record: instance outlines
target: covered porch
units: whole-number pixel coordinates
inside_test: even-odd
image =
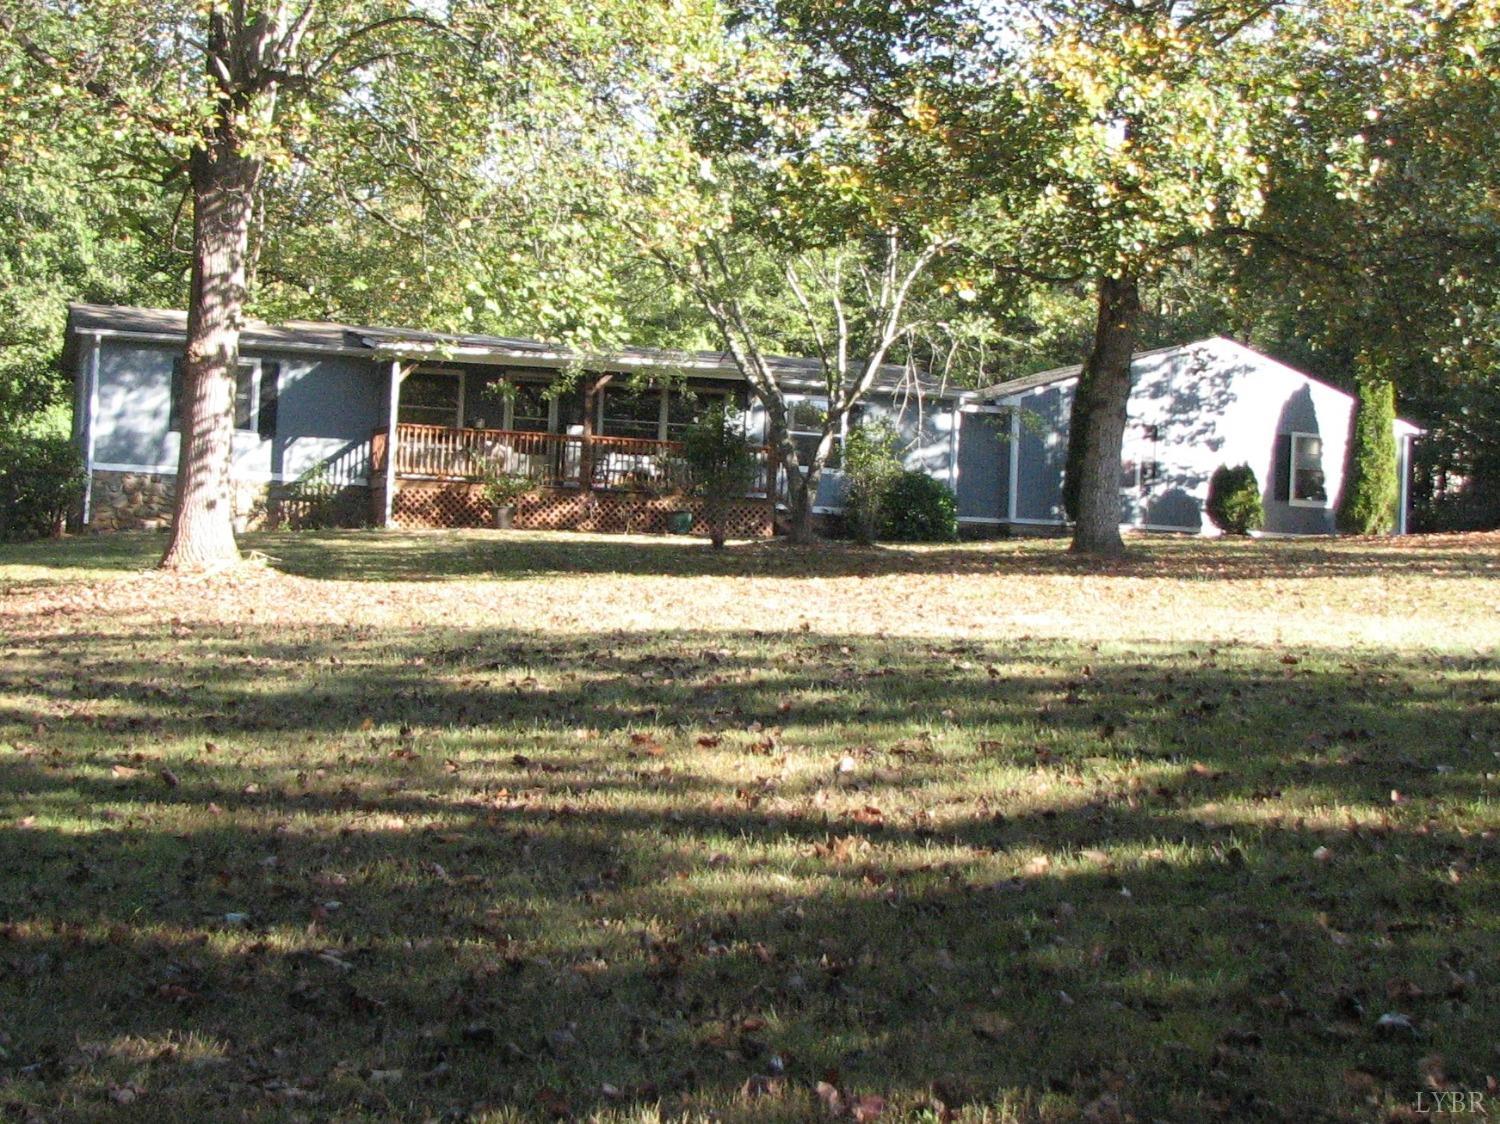
[[[703,516],[701,501],[691,494],[694,482],[680,441],[599,435],[590,432],[560,433],[402,422],[375,430],[371,442],[376,522],[396,528],[484,527],[492,525],[493,513],[484,499],[482,477],[489,471],[526,477],[536,487],[516,503],[512,524],[517,528],[665,534],[670,514],[688,510],[698,523]],[[774,464],[768,446],[756,447],[757,473],[743,500],[732,507],[729,516],[731,537],[769,537],[774,524]]]

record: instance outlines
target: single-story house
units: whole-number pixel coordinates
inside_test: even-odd
[[[237,522],[242,528],[315,517],[354,526],[486,526],[490,519],[476,479],[485,466],[529,476],[537,487],[516,506],[516,527],[652,531],[664,529],[670,511],[695,508],[678,437],[713,401],[729,402],[742,410],[762,468],[733,515],[733,534],[772,534],[784,478],[765,442],[765,416],[728,354],[627,348],[606,356],[582,356],[539,341],[306,322],[274,326],[252,321],[242,333],[232,464]],[[1138,355],[1122,484],[1122,520],[1133,527],[1211,532],[1202,514],[1209,476],[1219,464],[1251,463],[1267,491],[1267,530],[1293,533],[1331,532],[1353,404],[1349,396],[1224,339]],[[882,371],[860,415],[891,419],[903,439],[907,466],[947,482],[955,491],[960,521],[972,529],[1061,527],[1062,468],[1075,367],[974,390],[955,389],[893,364]],[[178,458],[177,409],[186,320],[182,312],[75,304],[70,310],[63,362],[76,381],[75,435],[86,466],[83,524],[97,530],[163,527],[170,520]],[[814,443],[825,401],[816,361],[784,357],[772,360],[792,407],[794,440]],[[835,459],[820,484],[815,510],[826,515],[841,511],[843,483]],[[1404,480],[1414,427],[1398,422]],[[565,389],[548,393],[563,372]]]
[[[533,478],[538,487],[517,505],[513,525],[533,528],[662,531],[669,511],[694,508],[677,438],[711,402],[729,402],[743,412],[762,470],[732,517],[734,535],[772,534],[780,475],[765,441],[765,414],[727,353],[626,348],[605,357],[583,356],[537,341],[304,322],[274,326],[252,321],[242,332],[233,444],[236,520],[241,527],[296,520],[310,502],[340,523],[398,527],[485,526],[491,521],[476,479],[485,464]],[[86,465],[83,524],[97,530],[164,527],[170,519],[179,451],[177,404],[186,325],[184,312],[74,304],[70,311],[63,361],[76,384],[75,434]],[[864,412],[893,419],[905,441],[907,463],[955,484],[956,433],[951,432],[959,392],[894,364],[881,370]],[[777,357],[770,360],[787,393],[795,440],[815,445],[825,407],[819,365],[813,360]],[[814,510],[827,515],[841,510],[842,481],[835,470],[824,477]],[[566,390],[547,393],[564,371]],[[977,476],[960,490],[991,485]]]
[[[1135,354],[1121,469],[1122,526],[1148,530],[1217,533],[1204,514],[1210,478],[1219,466],[1249,464],[1261,485],[1266,533],[1315,536],[1335,532],[1334,515],[1341,491],[1356,398],[1234,341],[1218,337]],[[1074,365],[1000,383],[981,391],[978,398],[990,408],[999,408],[1011,424],[1009,494],[1004,500],[1007,522],[1018,527],[1057,527],[1064,524],[1062,485],[1072,398],[1082,368]],[[1405,420],[1394,423],[1400,485],[1396,531],[1407,533],[1412,440],[1422,431]]]

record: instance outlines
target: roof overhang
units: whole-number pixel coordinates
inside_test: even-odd
[[[744,376],[729,353],[628,347],[609,352],[592,353],[532,340],[350,326],[323,322],[293,322],[280,327],[251,321],[242,332],[242,346],[247,350],[347,356],[379,361],[533,367],[558,370],[570,368],[650,376],[698,375],[743,382]],[[66,362],[71,356],[75,338],[88,335],[163,344],[182,344],[186,330],[186,314],[179,311],[90,305],[72,305],[64,348]],[[897,364],[882,366],[874,390],[883,394],[913,393],[940,400],[962,397],[966,392],[939,385]],[[826,387],[817,360],[785,356],[766,356],[767,363],[783,385],[797,392],[820,392]]]

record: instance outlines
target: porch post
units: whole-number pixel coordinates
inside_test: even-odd
[[[580,491],[592,491],[593,462],[592,453],[592,441],[593,419],[595,412],[595,402],[598,385],[597,379],[589,378],[585,384],[580,429],[579,484]]]
[[[387,432],[382,526],[388,529],[393,527],[393,510],[396,479],[397,433],[397,423],[401,376],[399,361],[393,359],[390,364],[389,377]]]
[[[597,397],[600,390],[613,379],[613,373],[606,373],[587,380],[583,401],[583,415],[580,433],[580,489],[584,491],[592,490],[593,482],[593,431]]]

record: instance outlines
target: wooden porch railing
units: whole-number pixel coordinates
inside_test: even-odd
[[[395,469],[397,477],[461,480],[478,479],[487,467],[531,478],[540,486],[580,486],[584,465],[589,466],[587,487],[604,490],[661,491],[690,489],[692,482],[681,442],[628,438],[489,429],[460,428],[404,423],[396,426]],[[768,449],[759,446],[756,453],[759,470],[747,495],[766,495],[769,472]],[[375,431],[372,441],[372,456],[376,473],[384,471],[389,444],[385,427]]]

